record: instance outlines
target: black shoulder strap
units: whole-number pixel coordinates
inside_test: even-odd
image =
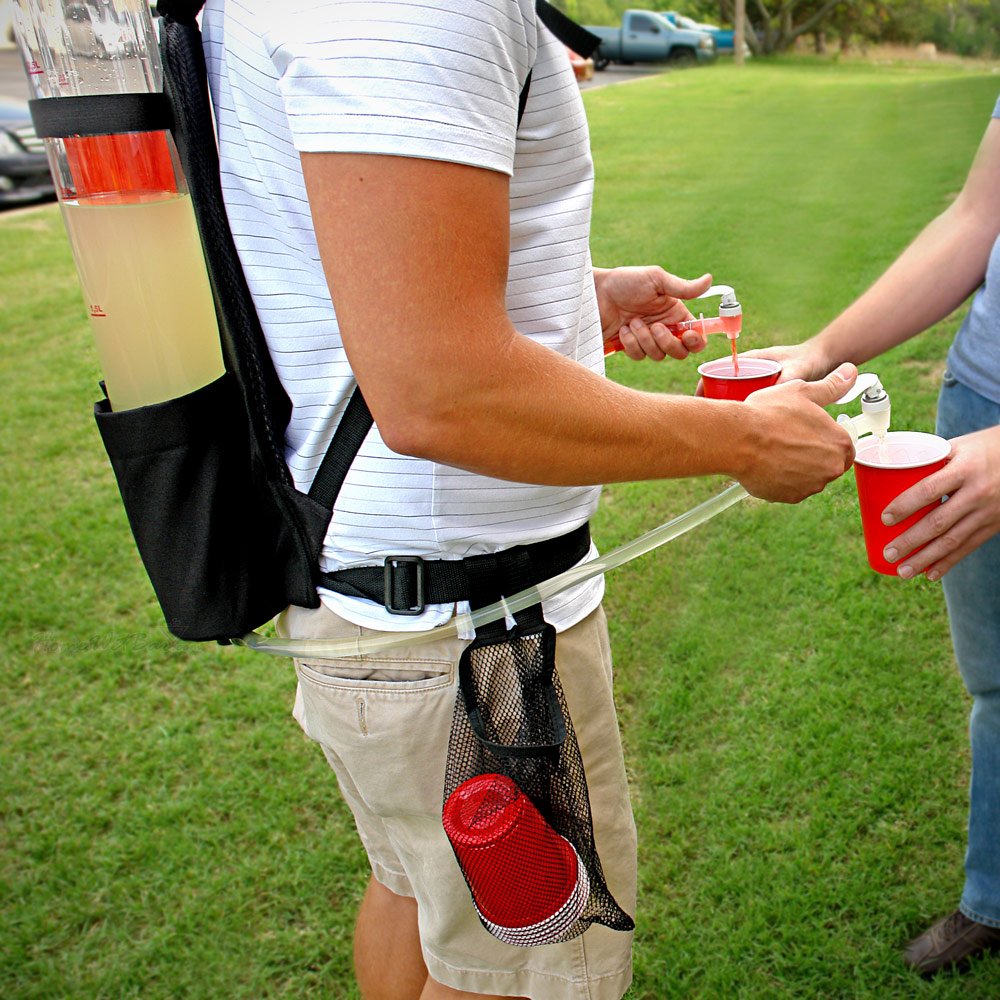
[[[545,0],[536,0],[536,15],[557,39],[584,58],[591,57],[600,44],[600,38],[577,23]]]
[[[175,20],[173,13],[165,18],[160,33],[160,46],[164,69],[164,90],[175,116],[174,136],[192,198],[216,302],[227,369],[233,373],[240,387],[252,429],[256,450],[270,481],[291,486],[291,476],[284,459],[284,436],[292,405],[280,382],[269,353],[251,293],[247,283],[231,231],[222,194],[220,168],[200,32],[192,16],[201,3],[180,4],[185,20]]]
[[[156,4],[156,10],[159,15],[172,18],[176,22],[186,24],[194,24],[197,15],[204,5],[205,0],[159,0]]]

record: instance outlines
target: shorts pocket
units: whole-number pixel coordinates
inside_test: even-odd
[[[373,659],[346,659],[342,661],[295,662],[299,680],[324,688],[354,693],[364,691],[379,692],[393,696],[405,696],[431,690],[440,686],[450,686],[454,677],[454,665],[448,662],[432,661],[401,664],[396,662]]]
[[[447,743],[456,697],[456,664],[446,661],[399,662],[364,658],[339,661],[296,662],[298,678],[296,717],[306,734],[321,745],[329,758],[337,760],[368,810],[383,819],[417,815],[439,821]]]

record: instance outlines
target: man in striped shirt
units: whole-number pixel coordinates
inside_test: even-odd
[[[327,574],[399,560],[457,560],[545,542],[582,529],[597,506],[601,483],[722,473],[767,500],[798,502],[844,472],[854,457],[849,437],[822,409],[849,388],[856,372],[851,365],[817,383],[791,383],[741,404],[636,392],[604,378],[603,341],[620,333],[630,357],[681,358],[705,345],[696,333],[677,341],[663,325],[690,315],[682,302],[708,288],[710,276],[684,281],[657,267],[594,269],[588,249],[593,173],[584,109],[563,46],[537,19],[534,0],[445,4],[440,1],[208,0],[203,21],[228,215],[272,356],[294,410],[287,434],[287,458],[298,487],[308,488],[357,381],[375,419],[339,495],[320,561]],[[374,873],[358,919],[354,957],[365,998],[529,996],[546,1000],[618,1000],[630,984],[630,934],[595,925],[571,941],[521,949],[496,941],[481,927],[441,826],[441,787],[456,690],[456,667],[468,635],[364,659],[298,663],[297,719],[324,750],[356,819]],[[630,913],[635,897],[635,838],[611,692],[611,666],[598,577],[544,603],[545,618],[559,633],[555,656],[587,771],[596,840],[611,891]],[[377,631],[432,629],[468,606],[459,598],[398,610],[324,587],[319,610],[289,609],[279,624],[288,635],[357,637]],[[518,105],[530,72],[530,85],[520,121]]]

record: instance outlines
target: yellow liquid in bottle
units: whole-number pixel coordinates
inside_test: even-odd
[[[214,305],[189,194],[163,193],[134,196],[128,202],[115,198],[83,198],[61,204],[87,306],[112,410],[122,410],[180,397],[221,377],[224,368]]]

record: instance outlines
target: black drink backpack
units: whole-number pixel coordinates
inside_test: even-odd
[[[296,490],[284,458],[284,435],[292,408],[274,369],[226,217],[200,31],[195,18],[205,0],[158,0],[164,93],[37,99],[31,107],[39,136],[57,137],[171,130],[191,195],[219,320],[225,374],[190,394],[160,403],[112,412],[107,398],[95,405],[97,423],[114,471],[133,533],[170,631],[180,639],[232,641],[269,621],[289,604],[318,608],[318,586],[381,603],[393,614],[418,615],[426,605],[467,599],[476,611],[578,564],[591,549],[587,524],[561,537],[462,560],[433,560],[389,555],[381,565],[321,573],[317,562],[340,487],[373,421],[360,389],[355,388],[309,492]],[[502,619],[480,627],[459,662],[459,688],[447,756],[442,821],[482,924],[495,937],[511,945],[530,946],[571,939],[596,922],[623,932],[635,927],[607,887],[595,844],[589,797],[581,756],[555,665],[556,634],[537,604],[516,613],[512,629]],[[537,1],[538,17],[564,44],[588,56],[599,41],[542,0]],[[520,96],[519,121],[527,99],[530,72]]]
[[[205,0],[158,0],[164,92],[39,99],[30,103],[37,133],[44,138],[171,130],[188,183],[216,306],[226,372],[220,379],[186,396],[131,410],[112,411],[106,398],[95,405],[97,424],[115,474],[133,534],[170,632],[181,639],[229,641],[263,625],[289,605],[319,607],[318,585],[383,603],[397,614],[417,614],[435,598],[424,590],[422,568],[397,558],[369,573],[355,570],[322,578],[317,563],[338,491],[373,421],[359,388],[355,390],[309,492],[296,489],[284,458],[284,435],[292,409],[275,371],[230,230],[221,189],[218,156],[200,30],[196,20]],[[544,1],[538,0],[538,17],[565,43],[587,53],[598,40]],[[519,99],[523,114],[530,74]]]

